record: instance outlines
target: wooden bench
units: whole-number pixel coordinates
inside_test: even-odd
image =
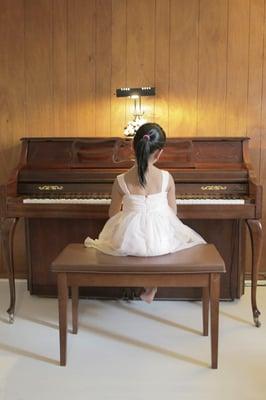
[[[213,244],[200,245],[168,255],[153,257],[120,257],[106,255],[92,248],[87,248],[82,244],[69,244],[58,256],[51,265],[51,270],[57,274],[59,314],[60,356],[60,365],[66,365],[67,332],[67,313],[68,287],[71,287],[72,299],[72,313],[73,333],[77,333],[78,327],[78,291],[80,286],[125,287],[202,287],[203,315],[203,335],[208,336],[208,325],[209,303],[211,314],[211,368],[217,368],[218,362],[218,328],[220,281],[220,274],[225,272],[224,262]]]

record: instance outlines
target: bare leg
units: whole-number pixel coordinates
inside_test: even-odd
[[[140,298],[144,301],[150,304],[152,302],[157,291],[157,288],[145,288],[144,292],[142,294],[141,292]]]

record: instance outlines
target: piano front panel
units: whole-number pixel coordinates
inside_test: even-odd
[[[42,295],[56,295],[56,287],[55,276],[49,270],[49,266],[52,261],[65,246],[69,243],[81,243],[88,235],[95,239],[101,230],[106,219],[74,219],[64,218],[60,219],[54,218],[35,218],[31,219],[27,219],[26,228],[27,246],[30,254],[29,265],[30,276],[29,287],[31,294]],[[221,286],[221,298],[226,299],[230,299],[239,298],[243,292],[243,269],[241,263],[242,248],[244,245],[244,234],[241,221],[237,220],[184,220],[184,222],[198,232],[209,242],[214,243],[219,251],[224,257],[227,268],[227,273],[223,274]],[[181,289],[160,289],[156,298],[172,299],[189,298],[200,298],[201,295],[198,289]],[[85,297],[105,298],[119,298],[123,296],[124,288],[90,288],[81,292]]]

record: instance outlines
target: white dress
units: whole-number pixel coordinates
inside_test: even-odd
[[[130,194],[124,179],[124,174],[117,176],[118,182],[124,194],[123,201],[122,210],[109,219],[106,223],[98,238],[94,240],[87,236],[84,246],[93,247],[104,253],[117,256],[158,256],[174,252],[207,242],[197,233],[189,227],[182,223],[172,210],[168,203],[167,194],[167,190],[169,179],[169,173],[166,171],[162,171],[162,190],[158,193],[145,196],[145,195]]]

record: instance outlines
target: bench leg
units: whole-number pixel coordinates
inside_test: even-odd
[[[77,334],[78,328],[78,312],[79,294],[79,287],[75,286],[72,286],[71,288],[72,302],[72,330],[73,334]]]
[[[59,317],[59,326],[60,348],[60,365],[65,367],[66,363],[66,359],[67,339],[67,307],[68,295],[67,282],[67,278],[65,273],[58,273],[57,279],[58,291],[58,295]]]
[[[203,334],[204,336],[208,336],[208,332],[209,316],[209,286],[207,287],[203,287],[202,290],[202,313],[203,321]]]
[[[212,358],[211,367],[216,370],[218,366],[218,334],[219,312],[219,305],[220,283],[220,275],[216,273],[210,275],[210,295],[211,317],[211,360]]]

